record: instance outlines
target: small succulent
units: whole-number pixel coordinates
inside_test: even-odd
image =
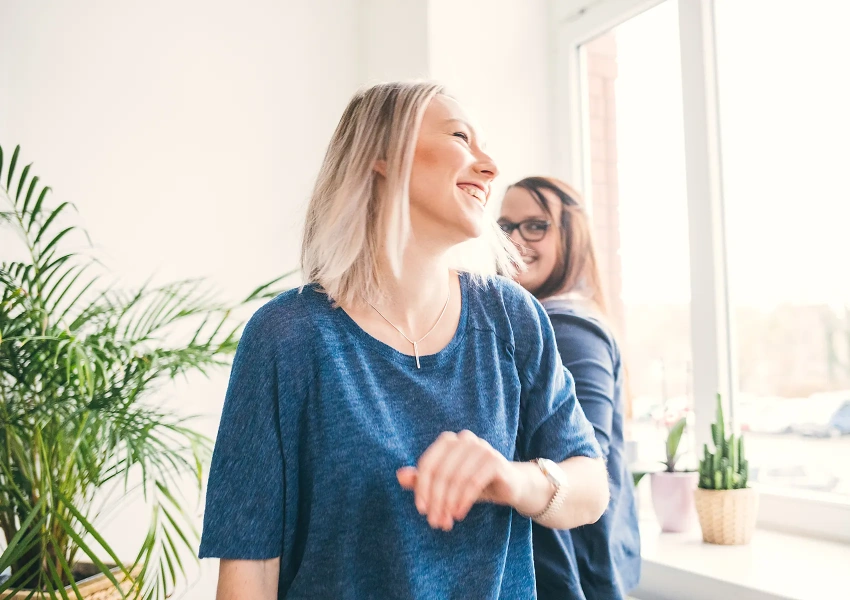
[[[699,471],[699,487],[703,489],[716,490],[746,489],[748,482],[749,465],[745,457],[743,436],[732,433],[727,437],[725,433],[725,423],[720,393],[717,394],[717,403],[716,422],[711,427],[714,452],[710,451],[708,444],[704,445],[704,457],[700,460]]]

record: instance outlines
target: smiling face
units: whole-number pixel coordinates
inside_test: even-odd
[[[515,186],[508,189],[502,203],[499,223],[505,225],[515,225],[526,222],[525,228],[530,229],[532,234],[527,237],[537,238],[541,231],[534,232],[535,226],[539,229],[545,221],[550,224],[540,240],[530,241],[523,238],[519,227],[513,229],[511,239],[520,249],[527,270],[516,276],[516,281],[535,296],[549,278],[558,264],[562,252],[560,240],[559,225],[561,221],[562,203],[550,190],[541,190],[542,196],[546,200],[548,212],[527,189]]]
[[[491,184],[498,173],[495,163],[481,148],[477,133],[456,101],[446,95],[437,95],[430,102],[424,114],[416,145],[409,186],[411,230],[415,238],[442,247],[449,247],[481,235],[484,223],[484,208],[489,200]]]

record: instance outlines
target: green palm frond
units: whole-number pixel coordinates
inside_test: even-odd
[[[19,169],[20,148],[15,149],[7,165],[0,147],[0,228],[14,230],[21,242],[24,259],[0,262],[0,531],[7,544],[0,555],[0,572],[10,567],[12,576],[0,585],[0,594],[34,588],[53,598],[80,597],[71,573],[79,557],[96,565],[119,590],[119,577],[137,578],[126,598],[162,599],[170,595],[185,575],[186,556],[193,557],[197,534],[176,490],[183,477],[192,476],[200,492],[203,470],[211,451],[211,441],[192,429],[189,422],[163,409],[154,401],[154,395],[176,377],[195,372],[205,373],[227,364],[238,343],[242,323],[236,316],[242,307],[275,296],[285,276],[258,287],[239,303],[223,303],[203,280],[186,280],[128,291],[110,284],[107,272],[92,253],[87,234],[72,222],[77,210],[67,201],[51,207],[49,188],[31,173],[31,164]],[[101,533],[103,521],[133,493],[141,493],[151,507],[150,528],[132,564],[124,566]],[[121,567],[118,577],[109,572],[111,563]]]

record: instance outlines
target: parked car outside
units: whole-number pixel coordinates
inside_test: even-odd
[[[804,436],[826,438],[850,434],[850,391],[832,392],[812,395],[807,401],[804,418],[794,427],[794,431]]]

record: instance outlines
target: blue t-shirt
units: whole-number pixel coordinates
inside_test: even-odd
[[[233,559],[266,559],[280,556],[279,599],[529,599],[535,596],[530,520],[507,506],[479,503],[450,531],[434,530],[416,510],[412,493],[400,488],[395,470],[414,464],[441,432],[469,429],[509,459],[524,461],[542,456],[559,462],[574,455],[601,456],[592,428],[576,400],[572,379],[561,363],[550,322],[541,306],[519,286],[501,277],[480,281],[461,273],[462,308],[458,328],[451,342],[439,353],[421,358],[421,370],[412,358],[369,336],[342,309],[334,309],[326,297],[311,286],[285,293],[261,308],[247,324],[235,358],[210,471],[200,556]]]
[[[604,515],[595,523],[565,531],[547,529],[534,524],[533,529],[534,556],[539,600],[621,600],[638,584],[641,568],[640,540],[632,477],[627,467],[624,455],[623,365],[618,345],[607,326],[582,304],[563,300],[548,300],[543,303],[552,322],[560,354],[566,367],[573,376],[578,400],[593,427],[607,462],[611,499]]]

